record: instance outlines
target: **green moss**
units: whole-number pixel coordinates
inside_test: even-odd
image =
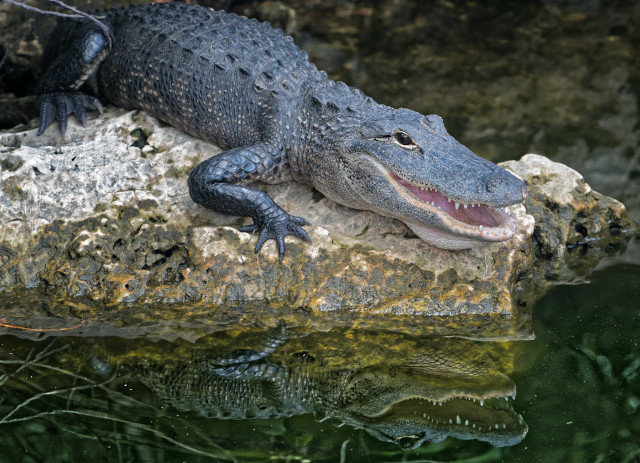
[[[356,235],[357,237],[361,237],[365,235],[368,231],[370,227],[370,223],[367,223],[361,232]]]
[[[12,201],[19,201],[25,197],[24,191],[19,184],[20,181],[15,177],[10,177],[4,181],[0,185],[0,189],[7,194]]]
[[[0,170],[2,170],[10,172],[14,172],[18,170],[24,164],[24,160],[17,158],[10,157],[0,160]]]
[[[151,223],[166,223],[169,221],[163,215],[159,214],[152,214],[147,217],[147,220]]]
[[[124,206],[120,212],[119,217],[118,215],[119,220],[124,221],[128,221],[135,217],[140,216],[139,212],[136,208],[129,206]]]
[[[191,168],[195,167],[200,164],[201,160],[198,156],[192,156],[187,158],[188,163],[191,167]]]
[[[158,206],[158,202],[152,199],[146,199],[144,200],[138,201],[137,206],[142,210],[149,210],[156,209]]]
[[[134,143],[132,143],[131,147],[136,147],[141,149],[145,146],[148,145],[147,140],[150,134],[145,131],[141,128],[137,128],[131,132],[130,131],[130,136],[134,139]],[[142,153],[142,158],[146,157],[146,153]]]
[[[107,205],[103,203],[98,203],[94,208],[94,213],[101,213],[107,210]]]
[[[170,167],[167,171],[166,176],[170,178],[180,179],[188,176],[192,169],[192,166],[185,166],[181,168]]]

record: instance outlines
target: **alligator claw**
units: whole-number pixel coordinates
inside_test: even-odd
[[[98,99],[80,92],[53,92],[38,95],[37,104],[39,108],[41,120],[37,135],[41,135],[52,122],[57,119],[59,128],[63,136],[66,131],[68,116],[72,114],[85,126],[87,121],[86,110],[97,110],[102,114],[103,109]]]
[[[274,239],[277,245],[280,263],[283,259],[285,254],[285,246],[284,237],[288,235],[294,236],[311,243],[311,239],[306,231],[300,227],[311,224],[306,219],[284,213],[283,215],[269,220],[261,224],[256,223],[241,227],[238,231],[252,233],[260,231],[255,249],[255,253],[259,252],[267,240]]]

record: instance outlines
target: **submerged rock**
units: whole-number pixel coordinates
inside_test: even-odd
[[[278,185],[254,184],[268,193],[288,212],[309,219],[312,245],[288,237],[287,255],[281,264],[272,241],[257,256],[253,251],[256,238],[235,229],[251,220],[218,214],[194,204],[187,193],[186,176],[199,162],[219,152],[219,148],[166,126],[144,112],[108,107],[105,116],[91,120],[84,129],[71,120],[65,139],[53,128],[38,138],[33,130],[0,134],[0,288],[8,302],[17,289],[39,288],[66,307],[53,312],[68,318],[68,304],[75,304],[71,315],[97,318],[120,312],[125,302],[148,308],[128,321],[187,319],[197,313],[213,324],[228,324],[230,318],[247,319],[284,318],[288,323],[322,329],[337,325],[378,326],[411,332],[467,335],[473,337],[531,337],[528,308],[550,283],[573,282],[587,276],[603,256],[623,250],[634,226],[621,203],[593,192],[577,172],[535,154],[503,165],[530,182],[527,204],[510,207],[518,222],[518,232],[511,241],[465,251],[444,251],[425,244],[399,221],[337,205],[306,185],[291,182]],[[21,317],[17,303],[4,302],[3,314]],[[159,308],[158,303],[172,304],[173,309]]]

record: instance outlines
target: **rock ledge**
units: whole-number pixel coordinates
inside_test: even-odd
[[[543,293],[548,284],[584,279],[602,257],[623,250],[629,235],[636,229],[621,203],[592,191],[577,172],[535,154],[502,164],[530,183],[527,205],[511,207],[518,220],[518,232],[511,241],[468,251],[444,251],[428,246],[413,235],[401,222],[335,204],[308,186],[292,182],[279,185],[257,184],[290,213],[305,217],[314,225],[308,228],[313,245],[287,237],[287,257],[280,265],[273,242],[268,243],[260,255],[253,254],[254,238],[235,229],[249,220],[219,215],[191,203],[185,180],[191,168],[220,149],[164,125],[143,112],[108,107],[104,116],[90,121],[85,129],[71,122],[65,140],[54,127],[38,138],[33,130],[0,134],[0,290],[8,295],[25,288],[38,288],[63,300],[82,301],[88,314],[127,303],[142,305],[165,303],[181,307],[206,308],[210,314],[239,306],[248,317],[258,317],[266,310],[298,320],[295,311],[313,314],[314,324],[326,327],[328,319],[350,324],[391,320],[389,328],[424,332],[427,319],[433,327],[452,315],[508,326],[507,331],[519,331],[531,302]],[[531,336],[524,327],[520,337]],[[437,315],[443,320],[431,324]]]

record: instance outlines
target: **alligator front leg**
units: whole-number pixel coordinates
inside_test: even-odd
[[[101,61],[106,57],[110,50],[111,39],[105,36],[103,31],[91,22],[80,27],[71,41],[69,50],[61,55],[47,68],[40,88],[38,92],[37,105],[39,109],[41,120],[37,135],[41,135],[52,122],[57,119],[61,134],[65,134],[68,116],[74,114],[82,124],[86,125],[86,110],[97,110],[102,114],[102,107],[98,99],[78,91],[90,75],[94,73]]]
[[[310,236],[300,227],[310,224],[303,218],[290,215],[281,208],[265,193],[236,183],[243,179],[267,179],[274,170],[283,166],[283,159],[279,152],[265,142],[255,145],[232,149],[208,159],[200,164],[191,172],[188,181],[190,195],[193,201],[215,211],[230,215],[249,217],[253,218],[253,224],[240,228],[240,231],[249,232],[260,231],[254,252],[258,253],[267,240],[274,239],[277,244],[280,261],[284,258],[285,250],[284,236],[291,235],[310,242]]]
[[[233,352],[227,357],[207,360],[207,370],[219,376],[228,377],[239,377],[243,376],[247,377],[256,376],[256,372],[264,370],[264,366],[274,365],[268,359],[277,349],[290,339],[283,320],[282,319],[277,327],[269,329],[264,335],[257,349],[240,349]]]

